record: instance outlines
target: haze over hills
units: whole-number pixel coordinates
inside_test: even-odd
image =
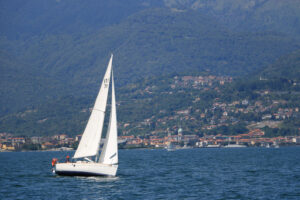
[[[300,23],[299,19],[300,15],[299,9],[300,9],[300,0],[287,0],[283,1],[273,0],[183,0],[164,0],[165,4],[167,7],[179,9],[192,9],[216,18],[220,22],[229,28],[236,31],[248,31],[252,32],[259,31],[272,31],[284,33],[288,35],[292,35],[295,37],[299,37],[300,33]]]
[[[115,57],[114,62],[115,75],[117,87],[121,87],[144,77],[170,74],[175,72],[182,73],[201,72],[205,71],[212,74],[241,76],[260,71],[274,62],[281,56],[286,55],[300,48],[299,35],[299,1],[251,0],[237,1],[233,0],[207,1],[173,1],[131,0],[126,2],[121,0],[105,1],[62,0],[58,1],[40,0],[30,0],[26,1],[0,1],[0,72],[1,84],[0,117],[34,106],[56,102],[66,95],[94,97],[98,90],[100,80],[103,75],[110,53],[114,53]]]
[[[228,28],[238,31],[272,31],[285,33],[289,35],[299,36],[300,31],[299,24],[299,18],[300,0],[287,0],[283,1],[273,0],[162,0],[129,0],[125,1],[115,0],[108,1],[100,0],[74,0],[30,0],[26,1],[18,0],[12,1],[1,1],[0,21],[1,27],[0,34],[10,38],[22,38],[40,35],[75,33],[98,30],[104,27],[118,24],[131,15],[147,9],[158,8],[168,8],[179,11],[188,11],[193,10],[206,15],[213,17]]]
[[[109,26],[120,23],[125,18],[135,13],[148,8],[163,6],[163,1],[157,0],[146,0],[142,1],[136,0],[126,0],[128,1],[112,0],[108,1],[102,0],[50,0],[30,0],[26,1],[18,0],[13,1],[1,1],[0,4],[1,9],[0,14],[0,21],[1,27],[0,34],[12,39],[21,38],[25,38],[42,35],[63,34],[74,34],[90,32]]]

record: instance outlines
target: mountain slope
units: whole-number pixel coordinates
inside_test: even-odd
[[[36,36],[42,34],[71,34],[97,30],[101,28],[120,23],[129,16],[146,9],[159,8],[166,8],[189,11],[187,10],[194,10],[203,14],[213,17],[226,26],[237,31],[250,31],[254,32],[261,31],[272,31],[279,32],[297,37],[300,35],[300,13],[300,0],[286,0],[282,1],[276,0],[180,0],[129,0],[125,1],[117,0],[111,0],[109,1],[101,0],[29,0],[25,1],[21,0],[16,0],[12,1],[0,1],[0,9],[0,34],[10,38],[20,38]]]
[[[294,80],[298,82],[300,81],[300,50],[298,50],[294,52],[285,56],[283,56],[279,59],[273,64],[269,66],[261,72],[261,76],[265,78],[272,79],[284,78],[290,80]]]
[[[114,67],[118,86],[129,83],[142,77],[168,74],[174,72],[209,71],[214,74],[239,75],[244,75],[267,65],[281,55],[299,48],[299,42],[279,34],[270,32],[254,33],[235,33],[228,30],[215,20],[196,11],[182,12],[161,8],[144,10],[129,17],[120,24],[103,28],[98,31],[75,34],[65,34],[38,36],[25,39],[21,41],[2,38],[0,45],[10,56],[13,61],[16,57],[22,64],[21,71],[16,73],[8,69],[17,67],[4,62],[1,67],[5,72],[5,77],[14,77],[14,81],[5,78],[0,81],[4,87],[0,88],[2,95],[0,113],[14,112],[27,106],[59,97],[66,94],[79,95],[88,95],[97,90],[99,79],[103,74],[110,52],[115,53]],[[8,98],[14,99],[13,104]]]
[[[13,1],[1,1],[0,4],[1,9],[0,14],[0,35],[2,35],[12,39],[21,38],[26,38],[39,35],[60,34],[73,34],[91,32],[111,25],[120,23],[124,19],[131,15],[144,9],[160,6],[164,4],[159,0],[125,0],[127,1],[113,0],[108,1],[102,0],[25,0],[15,0]]]
[[[229,28],[236,31],[248,31],[252,32],[263,31],[273,31],[299,38],[300,32],[300,0],[287,0],[283,1],[275,0],[188,0],[184,1],[180,0],[165,0],[165,5],[168,7],[184,10],[185,9],[192,9],[216,18],[220,22]]]

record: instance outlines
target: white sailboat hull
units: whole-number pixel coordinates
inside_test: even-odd
[[[57,163],[54,168],[54,172],[59,175],[79,176],[115,176],[117,171],[118,165],[109,165],[100,163],[88,162],[84,162],[80,161],[82,162],[70,163]]]

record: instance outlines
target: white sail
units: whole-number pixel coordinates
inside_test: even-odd
[[[109,125],[106,137],[106,140],[100,157],[99,162],[105,164],[117,164],[118,162],[118,158],[117,129],[117,119],[116,110],[115,93],[114,84],[113,73],[112,75],[112,96],[111,111]]]
[[[112,54],[104,77],[102,83],[101,87],[96,100],[90,117],[78,147],[73,158],[80,158],[84,157],[95,156],[99,150],[100,141],[102,133],[106,107],[111,73],[113,55]]]

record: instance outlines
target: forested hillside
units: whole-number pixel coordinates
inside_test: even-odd
[[[3,36],[0,40],[0,45],[2,53],[1,66],[1,115],[17,111],[25,107],[50,100],[54,100],[64,94],[77,95],[85,95],[90,94],[97,90],[99,78],[103,75],[103,71],[110,53],[115,53],[114,65],[117,81],[117,86],[127,84],[144,76],[193,71],[196,72],[209,71],[213,74],[236,75],[244,75],[266,66],[282,55],[299,48],[299,41],[280,33],[272,32],[235,32],[212,17],[196,10],[181,11],[165,8],[150,4],[139,5],[133,10],[128,9],[124,3],[117,4],[127,11],[122,16],[116,11],[106,15],[110,24],[105,24],[101,16],[107,12],[105,8],[94,2],[84,3],[89,9],[84,11],[76,18],[72,16],[77,12],[79,1],[74,1],[74,5],[67,1],[58,2],[46,1],[29,1],[24,4],[20,13],[14,17],[5,13],[12,12],[13,5],[3,10],[2,15],[6,17],[6,22],[2,17]],[[93,10],[96,18],[90,21],[87,16],[80,16],[88,13],[94,3],[103,13],[98,14]],[[28,15],[30,9],[35,10],[40,6],[43,11]],[[6,23],[9,19],[13,22],[19,22],[10,26]],[[103,5],[117,9],[114,4]],[[31,15],[38,22],[32,23]],[[21,23],[21,17],[28,21]],[[52,23],[43,23],[47,19]],[[55,16],[53,20],[49,15]],[[64,14],[63,9],[67,9]],[[9,30],[14,27],[14,31]]]
[[[189,9],[195,10],[199,12],[204,13],[215,18],[220,22],[229,28],[236,31],[250,32],[263,31],[271,31],[280,32],[290,36],[299,37],[300,35],[300,23],[299,19],[300,15],[300,0],[286,0],[282,1],[278,0],[184,0],[186,1],[178,0],[165,0],[165,6],[182,10]]]
[[[212,76],[210,72],[200,73],[175,73],[164,76],[156,76],[138,80],[117,89],[117,95],[119,130],[119,134],[125,134],[146,135],[150,133],[166,134],[167,130],[175,132],[179,126],[183,127],[186,134],[193,133],[201,134],[205,133],[212,134],[238,134],[246,132],[252,127],[260,126],[265,123],[273,126],[265,125],[268,136],[283,135],[297,135],[300,124],[300,101],[300,87],[299,80],[287,74],[283,77],[271,77],[274,72],[270,69],[270,73],[266,70],[264,74],[266,78],[261,78],[259,73],[245,79],[233,79],[227,76]],[[86,125],[95,97],[94,95],[80,97],[74,96],[63,96],[53,101],[31,107],[26,110],[0,118],[0,132],[10,132],[19,135],[50,135],[64,133],[74,136],[81,133]],[[267,69],[276,68],[279,63],[285,63],[285,59],[289,61],[287,65],[283,64],[282,67],[296,72],[299,67],[297,57],[293,54],[281,58]]]
[[[75,35],[81,33],[92,32],[101,28],[118,24],[129,16],[145,9],[159,7],[163,6],[163,1],[159,0],[128,0],[124,1],[118,0],[112,0],[108,1],[102,0],[29,0],[25,1],[21,0],[16,0],[12,1],[1,1],[0,4],[1,9],[0,14],[0,23],[1,25],[0,34],[11,39],[22,39],[42,35],[67,34]]]
[[[293,80],[299,83],[300,79],[300,50],[296,50],[298,51],[293,52],[289,55],[283,56],[279,59],[273,64],[264,69],[261,73],[261,76],[267,78],[274,78],[272,79],[279,78],[283,78]]]
[[[211,75],[241,77],[251,74],[264,74],[264,70],[274,72],[274,68],[267,68],[280,58],[276,65],[276,71],[284,73],[281,66],[290,67],[289,61],[300,48],[299,31],[299,1],[253,0],[241,0],[202,1],[194,0],[185,1],[167,0],[163,1],[157,0],[131,0],[127,1],[115,0],[111,1],[97,0],[32,0],[24,1],[0,1],[0,96],[0,115],[2,120],[1,131],[6,131],[19,133],[25,130],[24,126],[30,127],[34,125],[35,118],[30,126],[22,121],[15,121],[17,113],[23,113],[27,110],[43,110],[43,117],[47,118],[47,114],[60,118],[65,118],[65,113],[57,112],[53,115],[52,111],[59,110],[61,104],[68,107],[80,99],[91,103],[96,94],[111,52],[115,55],[113,62],[117,88],[122,92],[130,84],[142,84],[145,77],[164,77],[176,72],[180,75],[206,73]],[[57,131],[69,130],[75,132],[80,129],[77,125],[72,130],[61,124],[62,129],[55,127],[56,121],[51,125],[51,129],[45,130],[42,134],[51,134]],[[86,107],[79,103],[77,108]],[[298,73],[290,73],[296,77]],[[36,134],[41,130],[37,127]],[[295,53],[286,58],[291,52]],[[50,106],[53,110],[46,110]],[[10,127],[7,131],[4,127]]]

